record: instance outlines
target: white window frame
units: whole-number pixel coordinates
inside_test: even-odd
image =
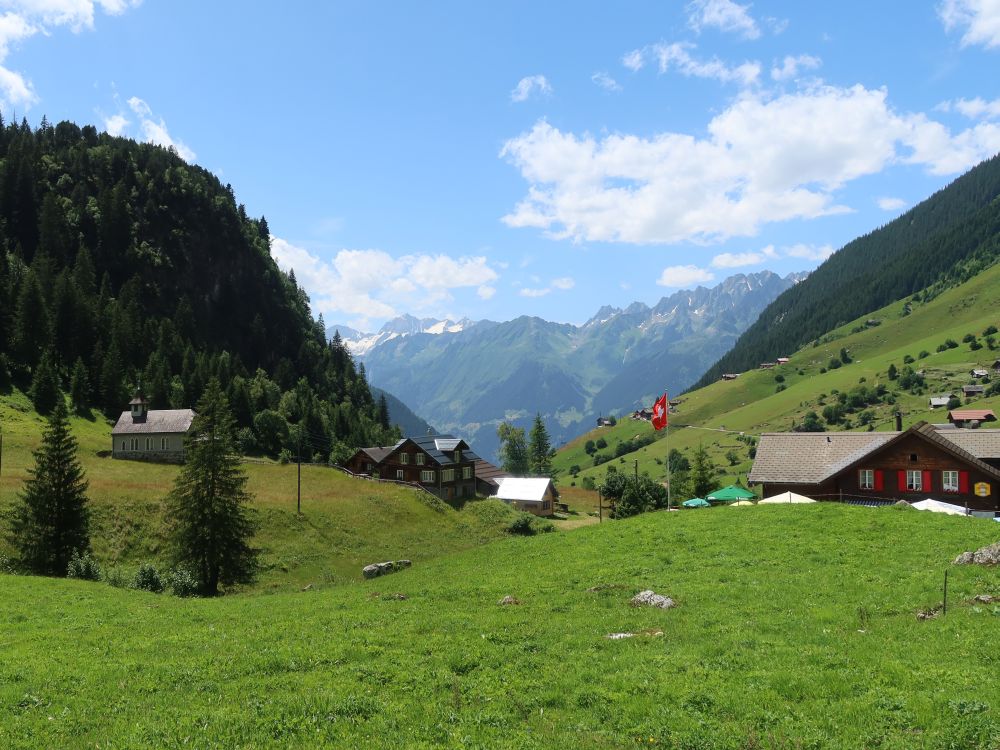
[[[130,439],[130,443],[129,450],[135,452],[139,451],[139,440],[136,436]]]
[[[409,463],[409,454],[404,452],[400,454],[400,463],[404,465],[408,465]]]
[[[404,470],[402,469],[397,469],[396,472],[396,479],[400,481],[404,479]]]
[[[920,470],[906,469],[906,491],[911,492],[919,492],[923,491],[922,481],[923,477],[923,472]]]
[[[859,489],[864,490],[875,490],[875,472],[871,469],[861,469],[859,472]]]
[[[472,479],[472,466],[464,466],[463,469],[463,479]]]
[[[420,473],[420,481],[423,483],[433,483],[436,479],[435,474],[437,473],[433,470],[422,470]]]
[[[451,482],[455,481],[455,469],[443,469],[442,472],[442,482]]]
[[[422,453],[416,453],[415,464],[421,466],[425,465],[425,455]]]
[[[945,470],[941,472],[942,476],[942,492],[957,493],[959,492],[959,478],[960,474],[958,470]]]

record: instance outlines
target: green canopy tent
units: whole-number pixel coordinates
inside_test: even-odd
[[[704,499],[700,498],[692,498],[682,503],[682,506],[686,508],[697,508],[710,507],[710,503]]]
[[[716,502],[729,503],[741,500],[747,500],[755,498],[754,493],[738,485],[731,485],[715,491],[707,496],[707,500]]]

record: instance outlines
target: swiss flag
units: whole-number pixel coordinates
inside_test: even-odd
[[[663,396],[656,400],[653,406],[653,413],[651,423],[655,430],[659,430],[665,428],[668,423],[668,404],[667,395],[665,392]]]

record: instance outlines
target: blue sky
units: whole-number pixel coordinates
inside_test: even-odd
[[[581,324],[603,304],[653,303],[678,288],[715,283],[733,273],[770,269],[782,274],[813,268],[832,250],[897,216],[1000,148],[1000,1],[815,3],[715,0],[689,2],[325,3],[190,2],[186,0],[0,0],[0,97],[5,118],[71,120],[172,147],[230,183],[250,214],[267,216],[278,262],[295,273],[326,320],[372,330],[394,314],[504,320],[524,314]]]

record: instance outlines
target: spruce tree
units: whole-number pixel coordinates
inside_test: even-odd
[[[77,442],[70,432],[66,409],[60,399],[50,418],[40,446],[34,453],[35,462],[13,514],[10,541],[18,552],[21,564],[32,572],[49,575],[65,576],[69,560],[75,552],[81,553],[89,549],[89,513],[86,494],[88,484],[77,456]]]
[[[550,439],[546,428],[540,414],[537,413],[529,437],[529,445],[528,449],[530,472],[537,476],[550,476],[552,472],[551,458],[550,454],[551,450]]]
[[[42,415],[49,415],[63,399],[59,384],[58,377],[51,353],[47,352],[43,355],[39,364],[35,369],[29,391],[29,395],[36,411]]]
[[[381,427],[385,429],[390,429],[390,416],[387,401],[384,393],[379,395],[378,408],[378,421]]]
[[[690,478],[692,483],[692,488],[696,497],[703,498],[714,490],[716,485],[715,474],[715,467],[704,446],[700,445],[694,453],[692,469]]]
[[[249,543],[256,529],[256,521],[248,504],[253,497],[246,490],[247,478],[236,455],[234,421],[218,379],[211,378],[197,406],[196,415],[186,442],[186,462],[167,500],[168,516],[171,520],[170,536],[174,562],[190,570],[198,582],[201,594],[210,596],[218,593],[220,584],[249,583],[255,578],[258,552]]]
[[[89,411],[90,395],[89,379],[87,374],[87,370],[82,359],[78,357],[75,363],[71,374],[70,385],[70,398],[75,413],[79,415],[84,415]]]

